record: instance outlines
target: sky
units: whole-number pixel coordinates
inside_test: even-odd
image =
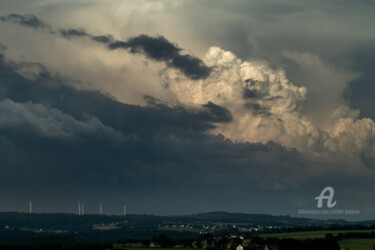
[[[318,209],[316,198],[326,186],[334,188],[335,209],[357,209],[361,215],[344,215],[340,217],[349,220],[375,219],[375,75],[373,69],[375,62],[374,2],[365,0],[300,1],[218,0],[133,0],[74,0],[34,0],[2,0],[0,7],[0,211],[27,211],[28,201],[32,199],[34,212],[77,212],[77,201],[84,201],[86,213],[98,213],[100,201],[106,214],[121,214],[125,203],[129,213],[142,213],[166,215],[187,214],[209,211],[220,211],[299,216],[298,209]]]

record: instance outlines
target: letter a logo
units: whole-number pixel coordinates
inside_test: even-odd
[[[334,207],[336,205],[336,201],[335,200],[332,204],[332,200],[334,195],[334,189],[331,187],[325,187],[320,194],[320,196],[318,196],[314,199],[318,200],[317,208],[321,208],[323,204],[323,199],[326,199],[327,201],[327,207],[330,208]],[[330,193],[328,195],[324,195],[328,192]]]

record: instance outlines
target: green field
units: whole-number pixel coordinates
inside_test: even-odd
[[[359,250],[373,250],[373,248],[375,245],[375,239],[347,239],[339,241],[339,244],[342,249]]]
[[[178,249],[185,250],[197,250],[197,248],[155,248],[157,247],[153,248],[137,247],[130,247],[122,246],[124,247],[118,246],[111,249],[116,250],[148,250],[152,249],[159,250],[174,250]]]
[[[355,232],[358,233],[362,232],[367,233],[374,231],[375,230],[338,230],[336,231],[316,231],[294,232],[283,233],[265,234],[259,236],[265,238],[271,237],[278,238],[291,238],[303,240],[304,239],[308,239],[325,238],[326,234],[330,233],[335,236],[341,233]],[[342,249],[359,250],[372,250],[375,245],[375,239],[360,239],[355,238],[351,239],[346,239],[338,241],[339,244]]]
[[[306,239],[325,238],[326,234],[330,233],[334,236],[338,235],[340,233],[347,233],[352,232],[361,233],[361,232],[365,233],[369,233],[375,231],[375,230],[335,230],[331,231],[311,231],[295,232],[279,233],[265,234],[259,235],[260,237],[265,238],[287,238],[302,239],[300,240]]]

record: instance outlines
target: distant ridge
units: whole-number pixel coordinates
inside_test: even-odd
[[[162,216],[143,214],[129,214],[125,216],[113,215],[88,214],[82,215],[63,213],[42,213],[0,212],[0,245],[9,241],[15,243],[32,238],[37,238],[44,242],[45,237],[49,237],[59,242],[90,242],[112,242],[129,239],[151,239],[162,234],[174,239],[198,238],[205,234],[210,234],[215,237],[219,237],[224,234],[248,234],[252,235],[269,232],[273,230],[313,230],[331,228],[345,228],[350,227],[354,228],[370,226],[374,229],[375,221],[349,222],[342,220],[325,220],[302,218],[295,218],[288,215],[281,215],[234,213],[219,211],[175,216]]]
[[[341,225],[346,224],[375,224],[375,221],[348,222],[342,219],[327,219],[329,220],[294,217],[287,215],[252,214],[242,213],[231,213],[223,211],[212,211],[212,212],[183,215],[162,216],[145,214],[129,214],[125,216],[113,215],[86,214],[83,216],[78,216],[77,214],[67,213],[31,213],[33,214],[18,212],[0,212],[0,227],[8,225],[15,225],[19,226],[23,225],[28,226],[38,226],[55,223],[59,225],[59,227],[64,227],[64,223],[68,221],[86,224],[91,226],[93,224],[119,222],[125,220],[131,220],[135,222],[140,221],[144,221],[148,223],[173,222],[178,221],[182,223],[195,223],[199,222],[204,223],[243,223],[261,225],[280,225],[287,226],[326,225],[337,224]]]

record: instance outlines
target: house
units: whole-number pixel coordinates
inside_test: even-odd
[[[236,248],[236,250],[243,250],[243,247],[240,243]]]

